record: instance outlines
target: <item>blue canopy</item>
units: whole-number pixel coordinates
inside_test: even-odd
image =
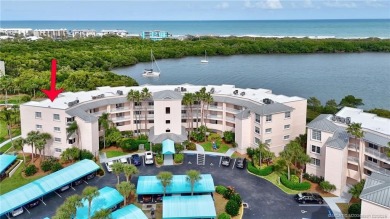
[[[132,204],[124,207],[111,213],[111,217],[114,219],[148,219],[148,218],[141,209]]]
[[[124,198],[116,189],[109,187],[105,187],[99,190],[99,196],[93,199],[91,205],[91,216],[93,216],[95,212],[100,210],[103,209],[109,209],[113,207],[122,202],[123,202]],[[81,219],[88,218],[88,201],[84,199],[83,203],[83,207],[81,207],[77,208],[76,217],[77,219]]]
[[[162,154],[165,155],[170,155],[175,154],[175,152],[174,141],[170,140],[171,139],[167,139],[162,142],[163,149]]]
[[[0,173],[6,170],[8,167],[10,165],[16,160],[17,156],[13,155],[3,154],[1,155],[0,156]]]
[[[213,199],[212,199],[211,195],[197,195],[195,196],[167,196],[163,197],[163,219],[178,219],[178,218],[182,219],[203,218],[216,218],[216,212]]]

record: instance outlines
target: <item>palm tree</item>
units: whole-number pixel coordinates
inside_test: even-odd
[[[112,171],[115,172],[113,173],[117,175],[117,184],[121,183],[120,182],[119,177],[120,175],[123,171],[123,163],[119,162],[114,162],[112,166]]]
[[[43,150],[43,154],[45,157],[45,147],[47,143],[47,141],[51,139],[53,137],[48,133],[40,133],[38,137],[38,139],[36,143],[36,147],[39,151],[40,153],[40,157],[41,157],[41,153]]]
[[[92,218],[91,217],[90,215],[92,200],[100,195],[99,191],[97,187],[87,186],[82,192],[82,194],[83,200],[87,200],[88,202],[88,219]]]
[[[207,107],[206,109],[207,111],[208,112],[210,104],[214,101],[212,95],[209,93],[207,93],[205,94],[203,100],[205,105],[206,103]],[[204,120],[204,125],[206,125],[206,123]],[[206,115],[206,120],[207,118],[207,113]]]
[[[364,179],[362,180],[349,189],[348,194],[349,192],[352,196],[353,197],[358,199],[359,198],[362,191],[364,187],[365,181]]]
[[[111,212],[111,210],[109,209],[101,209],[97,211],[96,211],[92,217],[90,218],[93,219],[112,219]]]
[[[11,140],[11,144],[13,147],[12,130],[12,111],[7,109],[7,106],[0,111],[0,120],[5,122],[7,126],[9,139]]]
[[[140,94],[142,102],[143,101],[149,100],[152,96],[151,92],[150,92],[147,87],[143,88]],[[143,104],[145,108],[144,107],[145,123],[145,135],[147,131],[147,118],[148,114],[147,107],[148,104]]]
[[[66,210],[71,216],[71,218],[76,218],[76,214],[77,210],[78,207],[82,207],[83,206],[82,201],[82,197],[80,195],[76,194],[75,195],[69,196],[66,200],[64,204],[64,207]]]
[[[123,167],[123,171],[126,177],[126,181],[129,182],[131,180],[131,176],[135,174],[138,174],[139,172],[137,168],[137,167],[132,164],[124,164]]]
[[[77,145],[80,145],[80,149],[82,148],[81,145],[80,138],[79,129],[78,125],[76,121],[74,121],[66,128],[67,134],[68,139],[70,137],[74,134],[77,136]]]
[[[187,124],[189,131],[190,129],[189,136],[191,136],[191,132],[193,128],[193,112],[192,108],[194,103],[194,94],[192,93],[185,93],[182,101],[184,105],[190,108],[190,110],[189,112],[187,108],[186,110],[187,118]]]
[[[302,153],[299,154],[296,158],[299,165],[300,173],[300,180],[301,184],[303,180],[303,175],[304,169],[307,163],[310,163],[311,159],[309,155],[307,155],[302,149]]]
[[[202,178],[200,172],[196,170],[190,170],[186,172],[187,178],[186,176],[186,180],[190,182],[191,184],[191,195],[193,195],[194,186],[196,182],[200,181]]]
[[[196,112],[196,128],[200,127],[199,126],[198,124],[199,120],[199,110],[201,107],[201,100],[202,96],[200,92],[198,90],[196,93],[195,91],[194,97],[194,101],[198,102],[197,103]]]
[[[32,159],[33,161],[34,157],[34,149],[35,143],[39,138],[39,131],[31,131],[27,134],[27,138],[25,140],[28,145],[30,145],[32,150],[31,149]]]
[[[290,149],[289,148],[288,144],[285,149],[280,153],[280,157],[284,160],[288,170],[288,180],[290,180],[290,167],[292,163],[294,155],[293,151]]]
[[[160,173],[156,176],[158,180],[160,180],[164,190],[163,193],[164,191],[164,197],[166,193],[166,187],[170,185],[172,181],[173,177],[172,173],[167,171],[161,171],[163,172],[158,172]]]
[[[26,165],[26,161],[25,154],[23,149],[25,142],[25,140],[23,138],[19,138],[15,140],[14,145],[13,147],[18,151],[22,151],[24,163],[24,165]]]
[[[262,155],[260,155],[266,151],[266,147],[268,147],[268,144],[266,143],[262,143],[261,140],[258,144],[258,148],[257,149],[259,153],[259,167],[261,167],[262,161],[261,163],[262,159]]]
[[[116,185],[116,187],[119,192],[124,198],[124,206],[126,206],[126,201],[130,194],[134,192],[135,190],[135,185],[130,183],[131,182],[124,182],[124,181],[119,184]]]
[[[106,132],[108,128],[109,130],[110,124],[109,115],[108,113],[104,113],[99,117],[98,122],[100,129],[103,129],[103,143],[105,149],[106,147]]]
[[[128,94],[127,97],[128,100],[133,103],[133,114],[135,111],[135,103],[139,103],[141,98],[140,92],[137,90],[133,90],[131,89]],[[139,118],[138,121],[136,123],[136,128],[138,134],[138,128]],[[136,119],[137,121],[137,114],[135,114]]]
[[[12,108],[12,115],[14,122],[15,126],[17,124],[20,124],[20,109],[19,105],[12,105],[11,110]]]
[[[346,130],[348,131],[346,132],[353,136],[358,140],[359,146],[361,141],[361,140],[364,136],[364,133],[361,126],[361,123],[353,123],[349,124]],[[362,180],[362,177],[360,163],[360,159],[359,157],[358,166],[359,176],[359,180]],[[358,153],[358,148],[357,144],[353,144],[355,148],[355,152]]]

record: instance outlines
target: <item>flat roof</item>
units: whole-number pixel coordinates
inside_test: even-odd
[[[216,212],[213,199],[212,199],[211,195],[197,195],[195,196],[167,196],[163,197],[163,219],[179,219],[206,218],[216,218]]]
[[[158,180],[156,176],[139,176],[137,184],[137,195],[158,194],[163,194],[163,187],[160,180]],[[191,193],[191,184],[187,179],[187,175],[173,175],[172,183],[166,188],[166,194],[172,194]],[[194,188],[194,193],[214,192],[215,190],[214,182],[212,176],[209,174],[201,174],[202,179],[195,183]]]
[[[93,199],[91,205],[91,216],[93,216],[95,212],[100,210],[103,209],[109,209],[113,207],[122,202],[123,202],[124,198],[116,189],[109,187],[105,187],[99,190],[99,196]],[[88,218],[88,201],[84,199],[83,203],[83,207],[81,207],[77,208],[76,217],[78,219]]]
[[[10,165],[16,160],[17,156],[13,155],[4,154],[0,155],[0,173],[1,173],[7,169],[9,165]]]
[[[112,214],[111,212],[111,217],[114,219],[148,219],[148,218],[141,209],[140,209],[136,206],[132,204],[131,204],[113,212]]]
[[[85,159],[76,163],[51,174],[43,177],[25,185],[0,196],[0,216],[5,214],[34,200],[35,200],[68,184],[99,169],[100,168],[96,163],[91,160]]]

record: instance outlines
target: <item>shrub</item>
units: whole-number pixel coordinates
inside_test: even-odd
[[[262,176],[266,176],[272,173],[273,171],[273,167],[272,165],[270,166],[265,167],[261,169],[255,167],[252,162],[248,162],[247,168],[249,172],[250,172],[256,175]]]
[[[42,171],[46,172],[51,170],[51,165],[52,167],[53,161],[50,159],[46,159],[48,160],[45,160],[42,162],[40,168],[41,166]]]
[[[223,214],[222,212],[219,216],[218,214],[218,219],[231,219],[231,216],[225,212]]]
[[[227,213],[232,216],[237,216],[239,212],[240,206],[237,202],[233,200],[229,200],[226,205],[225,208],[226,213]]]
[[[255,149],[253,148],[248,148],[246,149],[247,151],[247,155],[251,158],[253,158],[253,156],[255,153]]]
[[[163,158],[161,154],[157,154],[155,157],[156,161],[158,165],[162,165],[163,163]]]
[[[355,203],[351,205],[348,209],[348,214],[353,215],[355,216],[356,214],[356,217],[349,217],[352,219],[356,219],[361,218],[357,215],[360,215],[361,213],[361,203]]]
[[[227,188],[226,186],[226,190],[223,194],[223,197],[226,199],[230,199],[233,194],[235,194],[235,191],[233,187],[232,186],[228,186]]]
[[[309,174],[305,173],[303,176],[303,178],[304,178],[314,183],[320,184],[323,180],[324,182],[324,177],[320,176],[321,177],[315,176],[317,175]]]
[[[293,183],[299,183],[299,177],[295,175],[291,175],[290,177],[290,181]]]
[[[184,155],[182,154],[175,154],[174,157],[174,162],[177,163],[182,163],[184,159]]]
[[[225,131],[223,134],[224,139],[226,143],[231,143],[235,141],[235,133],[231,131]]]
[[[51,171],[54,172],[55,172],[63,168],[61,164],[57,161],[55,162],[54,162],[51,168]]]
[[[242,200],[240,195],[238,193],[234,193],[236,194],[231,195],[230,200],[234,200],[235,201],[240,205],[242,204]]]
[[[184,146],[181,144],[175,144],[175,149],[176,153],[179,153],[183,151],[184,150]]]
[[[221,141],[221,136],[219,134],[215,133],[211,133],[208,137],[208,141],[212,141],[219,142]]]
[[[322,190],[326,192],[330,192],[336,190],[336,186],[327,181],[324,181],[320,183],[320,186]]]
[[[123,150],[128,151],[134,151],[138,150],[138,145],[133,144],[134,140],[130,138],[125,138],[120,142],[120,146]]]
[[[142,134],[138,136],[138,140],[146,140],[147,141],[148,140],[148,136],[144,134]]]
[[[79,160],[80,156],[80,149],[75,147],[70,147],[72,148],[67,148],[66,150],[62,152],[60,156],[61,156],[61,160],[66,161],[64,162],[75,160]]]
[[[161,154],[162,152],[162,144],[155,144],[152,146],[152,150],[154,153]]]
[[[35,174],[35,172],[36,174],[38,170],[37,168],[34,164],[30,164],[32,165],[27,166],[25,170],[24,171],[26,176],[31,176]]]
[[[92,160],[94,156],[93,155],[91,152],[85,149],[83,149],[82,151],[81,149],[80,156],[80,160],[87,159],[88,159]]]
[[[196,144],[192,142],[190,142],[189,144],[188,142],[187,149],[188,150],[196,150]]]
[[[286,175],[281,175],[280,178],[281,183],[288,188],[294,190],[303,191],[301,190],[306,190],[310,189],[311,185],[309,182],[295,183],[294,183],[289,180],[288,180]]]
[[[26,102],[31,101],[31,96],[29,95],[23,95],[20,100],[22,101],[20,102]]]
[[[122,137],[125,138],[129,138],[133,137],[133,131],[121,131]]]
[[[199,131],[195,131],[191,133],[192,136],[191,137],[192,139],[198,142],[201,142],[205,141],[205,133]]]
[[[216,187],[216,192],[219,194],[223,195],[227,189],[225,186],[219,185],[217,186]]]
[[[103,176],[104,174],[104,170],[101,168],[100,167],[97,171],[97,175],[99,176]]]

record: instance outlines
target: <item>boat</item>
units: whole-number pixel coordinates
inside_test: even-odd
[[[159,77],[160,75],[160,70],[158,66],[155,58],[151,49],[151,68],[149,69],[145,69],[142,75],[144,77]],[[154,63],[156,66],[158,71],[155,71],[153,67],[154,67]]]
[[[204,59],[201,60],[201,63],[208,63],[207,57],[207,53],[205,49],[205,55]]]

